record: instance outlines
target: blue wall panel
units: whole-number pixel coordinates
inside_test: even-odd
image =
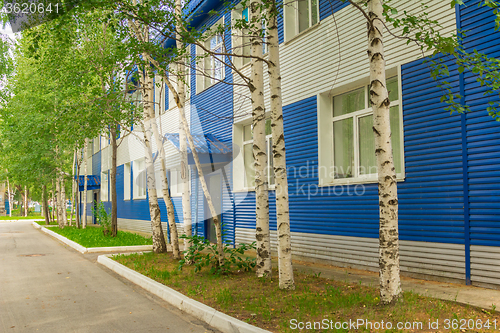
[[[191,132],[194,134],[212,134],[222,141],[232,142],[233,91],[232,84],[233,80],[231,69],[225,66],[225,80],[228,84],[220,82],[213,85],[200,92],[195,92],[196,82],[201,76],[197,77],[193,68],[191,72],[191,85],[192,89],[191,100]],[[192,198],[191,202],[192,208],[192,217],[194,223],[196,216],[198,221],[196,229],[199,235],[204,235],[203,225],[204,215],[204,199],[202,189],[198,179],[195,167],[192,173]],[[223,198],[222,206],[225,212],[222,216],[223,230],[225,240],[231,243],[234,238],[234,234],[232,208],[232,198],[227,196]],[[207,19],[203,24],[209,26],[215,23],[223,16],[226,25],[231,25],[231,16],[230,12],[225,12],[226,8],[222,6],[216,9],[220,14]],[[231,36],[229,30],[225,34],[225,48],[231,49]],[[197,49],[193,46],[191,50],[194,56]],[[228,175],[229,181],[233,181],[231,175]]]
[[[500,122],[495,122],[488,114],[486,110],[489,101],[498,101],[498,94],[487,96],[482,95],[487,90],[476,82],[476,76],[469,72],[464,72],[465,101],[472,111],[466,115],[468,171],[469,190],[470,228],[471,245],[483,245],[500,246],[500,209],[498,205],[500,201],[500,173],[497,168],[500,163],[500,151],[498,144],[500,137]],[[460,8],[462,29],[467,31],[463,44],[464,48],[469,52],[476,50],[494,57],[500,57],[499,32],[494,30],[494,16],[491,9],[487,7],[478,7],[479,1],[465,1],[465,5]]]
[[[320,0],[319,3],[319,10],[320,20],[322,20],[333,14],[343,8],[350,4],[349,3],[348,1],[334,0]]]
[[[96,175],[100,176],[101,172],[101,151],[99,151],[92,156],[92,175]]]

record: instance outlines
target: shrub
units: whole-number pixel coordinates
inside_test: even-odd
[[[101,201],[95,210],[94,206],[92,209],[93,213],[96,218],[96,222],[101,226],[103,230],[103,234],[106,236],[111,234],[112,230],[111,219],[111,214],[106,211],[104,204]]]
[[[189,263],[193,264],[195,268],[195,272],[199,272],[204,267],[210,267],[210,272],[214,274],[226,274],[236,269],[238,270],[251,271],[256,265],[256,259],[244,256],[245,251],[252,249],[256,250],[255,241],[251,244],[240,244],[234,248],[230,247],[226,244],[224,244],[224,254],[225,260],[222,266],[219,265],[218,256],[217,245],[210,243],[210,241],[204,237],[196,235],[190,236],[183,235],[179,237],[186,241],[190,241],[192,244],[187,251],[184,251],[184,258],[179,261],[179,270],[182,270],[183,266]]]

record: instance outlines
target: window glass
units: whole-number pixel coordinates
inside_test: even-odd
[[[272,134],[271,125],[271,119],[266,119],[265,128],[265,135],[270,135]]]
[[[334,156],[335,174],[335,178],[349,178],[353,177],[354,160],[353,137],[353,118],[348,118],[333,123],[334,143]]]
[[[244,141],[248,141],[253,139],[253,134],[251,125],[246,125],[248,126],[244,126]]]
[[[253,144],[247,144],[245,145],[244,146],[244,156],[245,178],[245,187],[254,187],[255,185],[255,177],[254,164],[253,153],[252,148],[253,150]]]
[[[399,99],[398,79],[397,78],[392,78],[387,80],[386,83],[387,83],[387,87],[389,94],[389,99],[391,102]]]
[[[299,33],[305,30],[309,27],[309,1],[307,0],[298,0],[298,5],[299,29]]]
[[[311,0],[311,11],[312,15],[311,16],[312,20],[312,24],[310,25],[315,25],[318,21],[318,13],[317,0]]]
[[[399,106],[396,105],[390,108],[390,116],[391,136],[391,140],[393,152],[395,169],[397,174],[402,172],[402,166],[401,145],[401,141],[399,117]]]
[[[374,136],[373,129],[373,115],[363,117],[359,118],[359,175],[373,174],[377,173],[375,150]]]
[[[334,101],[333,114],[334,117],[339,116],[350,113],[356,111],[365,109],[365,90],[366,89],[362,88],[339,96],[334,97]]]

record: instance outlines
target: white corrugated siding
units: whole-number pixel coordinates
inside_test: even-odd
[[[372,238],[353,237],[292,232],[292,253],[303,258],[323,260],[336,265],[359,267],[374,271],[378,271],[378,239]],[[401,271],[411,273],[429,275],[447,278],[464,280],[465,274],[464,245],[454,244],[408,241],[400,241],[400,259]],[[255,241],[255,229],[236,228],[236,243],[250,243]],[[271,245],[273,252],[277,249],[276,232],[271,230]]]
[[[367,44],[366,24],[365,19],[353,6],[348,6],[335,13],[335,19],[331,15],[302,35],[280,45],[283,104],[287,105],[309,97],[347,84],[369,76],[369,66],[366,54]],[[396,68],[397,65],[415,60],[423,57],[420,50],[413,42],[406,46],[406,40],[397,39],[384,32],[386,68]],[[432,0],[424,2],[430,7],[425,10],[429,15],[429,19],[438,21],[442,27],[439,31],[444,35],[456,32],[455,10],[445,1]],[[236,115],[241,116],[234,121],[251,118],[251,112],[250,95],[247,87],[235,86],[234,110]],[[402,14],[405,10],[412,13],[420,12],[420,2],[398,0],[393,5]],[[265,75],[265,92],[266,104],[269,100],[269,93],[267,75]],[[235,73],[234,82],[240,84],[244,82]],[[241,70],[246,75],[250,75],[250,67],[248,66]],[[340,41],[340,58],[339,55],[339,39]],[[265,105],[268,110],[270,105]]]
[[[471,245],[471,279],[473,284],[476,282],[491,284],[500,285],[500,247]]]
[[[151,235],[151,220],[142,220],[130,219],[118,218],[118,229],[121,230],[139,232]],[[183,232],[183,228],[182,224],[176,223],[177,228],[179,237]],[[166,234],[167,230],[167,222],[162,222],[162,229]]]

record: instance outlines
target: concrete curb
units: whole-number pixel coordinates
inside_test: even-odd
[[[216,310],[206,305],[192,299],[129,268],[109,258],[110,255],[100,255],[96,261],[125,278],[166,301],[181,310],[205,322],[211,326],[225,333],[270,333],[269,331],[259,328],[227,315]]]
[[[74,249],[83,254],[88,253],[111,252],[141,251],[152,251],[152,245],[127,246],[107,247],[102,247],[86,248],[81,245],[58,234],[44,227],[39,225],[35,222],[32,222],[33,226],[38,229],[47,234],[55,238]]]

